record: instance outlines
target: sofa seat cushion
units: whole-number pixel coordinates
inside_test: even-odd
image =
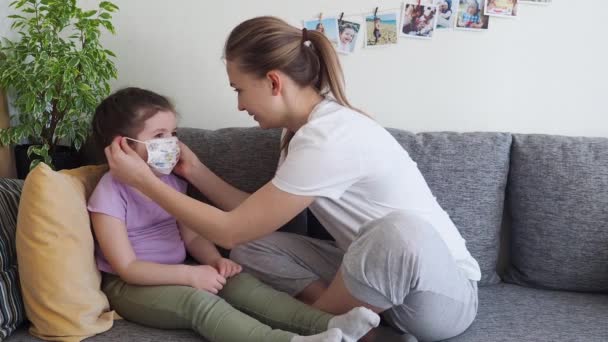
[[[191,330],[164,330],[152,328],[122,320],[117,320],[111,329],[105,332],[86,339],[85,342],[115,342],[119,341],[138,342],[155,342],[159,341],[176,342],[204,342],[208,341],[195,333]],[[7,342],[42,342],[44,341],[28,334],[27,325],[19,328]]]
[[[608,295],[532,289],[515,285],[502,283],[498,285],[479,288],[479,306],[477,318],[471,327],[464,333],[447,341],[452,342],[522,341],[569,341],[602,342],[608,340]]]
[[[608,335],[608,295],[590,294],[532,289],[509,284],[502,284],[483,287],[479,289],[480,302],[477,318],[471,327],[464,333],[446,341],[451,342],[485,342],[489,341],[500,342],[506,341],[521,342],[568,341],[593,342],[605,342]],[[125,341],[134,342],[169,341],[174,342],[205,342],[196,334],[189,330],[159,330],[121,320],[116,322],[111,330],[87,339],[86,341],[97,342]],[[42,341],[28,335],[26,327],[22,327],[14,333],[8,342],[19,342]]]
[[[511,265],[505,277],[506,281],[521,285],[552,289],[608,293],[608,139],[538,135],[514,135],[511,163],[507,195],[512,222]]]

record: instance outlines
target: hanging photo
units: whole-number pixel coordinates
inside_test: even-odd
[[[385,12],[383,13],[371,14],[366,17],[366,47],[383,46],[397,44],[398,37],[397,24],[398,12]]]
[[[437,6],[428,4],[429,5],[406,4],[404,8],[402,20],[402,34],[407,37],[427,39],[431,39],[433,35],[437,22]]]
[[[354,52],[358,40],[359,34],[361,28],[361,24],[356,22],[344,20],[338,20],[338,28],[339,34],[338,38],[337,51],[344,54],[349,54]]]
[[[457,0],[459,1],[456,25],[456,29],[478,31],[483,30],[487,30],[489,26],[489,16],[483,14],[484,12],[484,4],[483,0]]]
[[[308,30],[315,30],[324,33],[327,38],[331,41],[333,45],[337,46],[338,40],[338,31],[337,18],[333,17],[326,18],[319,18],[308,20],[303,21],[303,26]]]
[[[512,18],[517,16],[517,0],[485,0],[485,13],[486,15],[502,17],[510,17]]]
[[[452,29],[455,25],[456,14],[457,12],[458,0],[435,0],[434,2],[437,7],[437,24],[436,28],[439,30]]]

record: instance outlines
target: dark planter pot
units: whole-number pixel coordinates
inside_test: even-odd
[[[79,153],[73,149],[65,146],[57,146],[56,151],[51,156],[55,169],[55,170],[70,169],[78,167],[82,165]],[[14,150],[15,156],[15,160],[17,171],[17,177],[20,179],[25,179],[29,171],[31,160],[27,155],[27,151],[30,145],[17,145]]]

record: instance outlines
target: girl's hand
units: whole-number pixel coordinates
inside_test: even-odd
[[[236,275],[242,271],[242,266],[229,259],[224,258],[220,258],[212,265],[216,268],[220,275],[226,278],[229,278]]]
[[[105,148],[104,150],[112,176],[113,176],[122,182],[135,187],[141,182],[149,178],[146,177],[154,177],[153,173],[146,163],[128,144],[127,139],[120,137],[116,137],[110,145]]]
[[[201,163],[197,156],[184,144],[180,140],[179,144],[180,152],[180,157],[179,161],[175,167],[173,171],[177,174],[188,180],[189,180],[191,175],[197,171],[195,171],[201,164]]]
[[[208,265],[196,265],[194,266],[189,266],[190,268],[188,271],[189,285],[194,288],[201,290],[207,291],[211,293],[216,294],[222,289],[226,282],[225,277],[219,274],[217,270],[213,267]]]

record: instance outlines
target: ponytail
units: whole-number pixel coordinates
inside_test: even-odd
[[[310,48],[315,52],[319,61],[319,79],[317,84],[315,85],[324,95],[330,93],[337,103],[343,106],[356,110],[349,102],[346,98],[344,77],[339,58],[332,44],[323,33],[316,31],[308,31],[308,36],[311,42]]]

